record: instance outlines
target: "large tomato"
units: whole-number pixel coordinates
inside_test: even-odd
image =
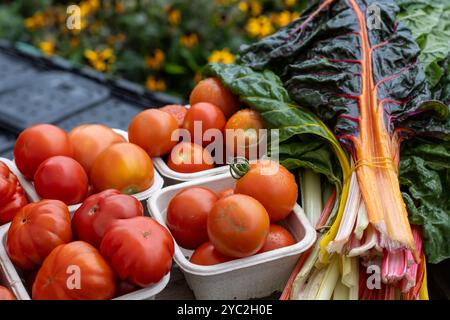
[[[266,252],[274,250],[293,245],[296,243],[295,239],[289,231],[283,227],[279,225],[275,224],[271,224],[270,227],[269,233],[267,237],[264,245],[259,252],[260,253]]]
[[[12,292],[8,289],[2,286],[0,286],[0,301],[11,300],[16,300],[16,298]]]
[[[16,164],[21,173],[28,179],[32,180],[40,164],[49,158],[55,156],[64,156],[71,157],[73,156],[73,152],[69,137],[65,131],[55,126],[47,124],[41,124],[26,129],[19,135],[14,148],[14,156]]]
[[[168,113],[175,117],[177,121],[179,127],[182,127],[185,117],[187,113],[187,109],[185,106],[179,105],[167,105],[161,108],[160,109],[160,110]]]
[[[74,159],[80,163],[88,174],[89,174],[96,157],[107,148],[114,143],[125,142],[125,139],[110,128],[103,125],[95,124],[89,124],[87,125],[82,125],[73,129],[69,134],[69,137],[73,147],[74,153]]]
[[[239,109],[239,102],[238,98],[234,95],[227,89],[223,86],[219,80],[215,78],[208,78],[199,82],[196,86],[191,93],[190,98],[190,104],[191,106],[197,103],[202,102],[208,102],[213,104],[219,107],[228,119],[232,115]]]
[[[152,157],[157,157],[167,154],[173,147],[178,142],[177,131],[179,127],[176,118],[169,113],[156,109],[150,109],[140,113],[133,119],[128,128],[129,140],[130,142],[140,146]],[[175,137],[171,137],[173,133]]]
[[[198,265],[202,265],[206,266],[219,264],[233,260],[232,258],[225,256],[216,250],[211,242],[206,242],[195,250],[190,259],[190,262]]]
[[[23,270],[32,270],[40,266],[44,260],[54,248],[62,244],[72,241],[71,221],[69,212],[67,206],[60,201],[54,200],[43,200],[37,203],[31,203],[24,207],[15,217],[12,222],[8,231],[6,244],[8,255],[16,266]]]
[[[177,172],[186,173],[191,173],[198,172],[214,168],[214,160],[209,151],[205,149],[201,146],[193,143],[185,142],[181,142],[174,147],[171,152],[167,163],[168,167]]]
[[[73,205],[82,202],[87,196],[89,189],[89,179],[83,167],[76,161],[74,159],[62,156],[57,156],[48,159],[41,164],[36,172],[34,179],[34,184],[36,191],[41,198],[46,199],[53,199],[62,201],[68,205]]]
[[[4,224],[11,221],[14,217],[28,202],[23,190],[18,179],[3,162],[0,161],[0,225]]]
[[[271,160],[260,160],[252,164],[240,172],[241,177],[236,181],[235,193],[248,195],[258,200],[263,204],[270,216],[271,222],[275,222],[284,219],[293,209],[296,203],[298,195],[298,187],[296,183],[294,175],[289,172],[285,167]]]
[[[143,149],[136,145],[129,143],[118,143],[112,145],[99,155],[94,163],[91,172],[91,181],[95,192],[100,192],[109,189],[115,189],[120,191],[125,194],[133,194],[141,192],[152,186],[154,175],[154,170],[152,161],[147,153]]]
[[[267,212],[261,203],[251,197],[244,195],[231,195],[217,201],[208,217],[207,228],[210,240],[216,249],[225,256],[240,258],[250,256],[258,252],[263,246],[269,232],[270,222]]]
[[[75,239],[85,241],[99,249],[101,241],[106,229],[115,221],[119,219],[126,219],[138,216],[143,216],[144,212],[141,202],[134,197],[129,195],[125,195],[116,190],[111,189],[91,196],[85,200],[83,204],[75,213],[72,220],[72,228]]]
[[[122,280],[126,280],[136,285],[145,287],[158,282],[169,272],[172,264],[172,259],[174,252],[174,244],[173,239],[168,231],[155,220],[147,217],[136,217],[116,221],[108,228],[103,238],[101,245],[101,253],[108,259],[119,276]]]
[[[205,146],[212,142],[215,139],[206,139],[204,135],[207,130],[213,129],[217,129],[222,133],[224,129],[226,124],[226,120],[224,115],[220,108],[210,103],[205,102],[201,102],[191,106],[186,115],[184,122],[183,127],[189,131],[192,142]],[[195,130],[197,126],[199,129]],[[200,129],[201,124],[201,131]]]
[[[114,297],[116,289],[114,272],[106,261],[93,246],[85,242],[80,241],[76,241],[68,244],[61,245],[54,249],[44,261],[37,275],[33,285],[32,296],[33,300],[107,300]]]
[[[192,187],[183,190],[177,194],[170,201],[167,211],[167,224],[172,234],[179,245],[184,248],[189,249],[194,249],[208,240],[207,225],[208,216],[214,205],[218,201],[218,196],[212,191],[206,188],[200,187]]]

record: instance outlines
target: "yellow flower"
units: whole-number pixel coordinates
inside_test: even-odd
[[[245,1],[240,1],[238,5],[239,10],[242,12],[246,13],[248,11],[249,7],[248,3]]]
[[[173,26],[177,25],[180,23],[181,17],[181,13],[179,10],[175,9],[170,9],[168,13],[168,17],[169,23]]]
[[[251,0],[250,3],[250,10],[252,15],[255,16],[259,16],[262,12],[262,8],[263,10],[261,3],[257,0]]]
[[[91,65],[93,67],[97,70],[103,72],[107,70],[112,63],[114,63],[116,58],[112,49],[111,48],[107,48],[101,51],[85,50],[84,55]]]
[[[55,43],[51,40],[46,40],[48,41],[43,41],[39,43],[39,47],[42,52],[47,55],[50,56],[54,55],[55,51]]]
[[[149,76],[146,81],[146,83],[145,85],[148,90],[153,91],[165,91],[166,89],[166,84],[164,81],[164,80],[157,79],[153,76]]]
[[[292,13],[288,11],[284,11],[282,12],[273,14],[273,21],[278,27],[282,27],[288,24],[299,16],[298,13]]]
[[[152,56],[147,56],[145,59],[145,66],[148,68],[155,70],[159,70],[163,64],[165,60],[165,55],[163,51],[159,49],[157,49]]]
[[[214,50],[209,57],[208,60],[209,63],[220,63],[229,64],[234,62],[235,60],[235,56],[229,51],[230,50],[226,48],[222,50]]]
[[[293,21],[299,19],[301,16],[299,12],[292,12],[291,15],[291,21]]]
[[[269,18],[265,16],[260,16],[258,17],[249,19],[246,26],[246,30],[249,34],[249,35],[253,37],[257,37],[261,38],[269,35],[274,32],[273,26]]]
[[[27,29],[31,30],[35,30],[43,27],[44,26],[45,26],[46,21],[45,16],[43,13],[38,11],[33,16],[28,18],[24,20],[24,24]]]
[[[183,35],[180,39],[180,43],[185,47],[187,48],[191,48],[196,47],[199,41],[198,37],[196,33],[192,33],[190,34]]]
[[[284,2],[287,7],[291,7],[295,5],[297,1],[295,0],[284,0]]]

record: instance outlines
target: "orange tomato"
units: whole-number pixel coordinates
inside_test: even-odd
[[[176,118],[179,127],[182,127],[184,122],[185,117],[187,113],[187,109],[185,106],[179,105],[167,105],[165,106],[160,108],[159,110],[166,112],[170,114]]]
[[[175,146],[172,150],[167,163],[170,168],[175,171],[183,173],[192,173],[210,169],[214,168],[214,161],[212,157],[208,151],[201,146],[193,143],[183,142]]]
[[[195,250],[190,259],[190,262],[198,265],[202,265],[206,266],[219,264],[233,260],[233,258],[227,257],[223,255],[215,249],[211,242],[206,242]]]
[[[109,189],[115,189],[127,194],[134,194],[146,190],[153,184],[154,172],[152,161],[146,152],[138,146],[130,143],[118,143],[112,145],[100,154],[97,158],[91,170],[91,180],[93,188],[97,193]]]
[[[152,157],[158,157],[166,154],[178,143],[178,137],[172,139],[172,133],[176,136],[176,132],[179,128],[177,120],[175,117],[168,113],[157,109],[149,109],[138,114],[131,122],[128,129],[129,141],[141,147]]]
[[[258,253],[268,252],[274,250],[293,245],[296,243],[295,239],[289,231],[283,227],[279,225],[275,224],[271,224],[270,227],[269,233],[267,237],[264,245]]]
[[[75,128],[69,133],[69,138],[72,144],[74,152],[73,158],[80,163],[89,175],[93,164],[97,156],[112,144],[121,142],[125,142],[125,139],[110,128],[106,126],[97,124],[89,124],[85,125],[82,125]]]
[[[219,107],[227,118],[228,118],[233,114],[239,109],[239,99],[234,95],[229,90],[225,88],[219,80],[215,78],[208,78],[199,82],[196,86],[191,93],[190,98],[190,105],[192,106],[200,102],[208,102],[215,105]]]

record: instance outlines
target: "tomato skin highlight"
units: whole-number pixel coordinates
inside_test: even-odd
[[[176,134],[179,127],[176,118],[169,113],[156,109],[148,109],[138,114],[131,122],[128,129],[129,141],[139,146],[145,150],[150,157],[158,157],[166,154],[178,143],[178,138],[172,140],[172,133]]]
[[[208,233],[210,240],[216,249],[223,255],[235,258],[240,258],[250,256],[258,252],[263,246],[269,232],[270,222],[268,213],[260,202],[253,198],[245,195],[235,194],[219,200],[215,204],[208,217],[207,226]]]
[[[81,164],[87,173],[89,175],[94,162],[98,155],[111,145],[115,143],[125,142],[125,139],[110,128],[103,125],[95,124],[88,124],[76,127],[69,132],[69,138],[73,147],[73,158]]]
[[[24,130],[19,136],[14,147],[14,156],[15,162],[19,170],[28,180],[32,180],[40,164],[46,160],[54,156],[62,156],[73,157],[73,149],[69,138],[66,132],[62,129],[53,125],[47,124],[41,124],[30,127]]]
[[[184,173],[191,173],[198,172],[214,168],[214,160],[208,151],[201,146],[193,143],[185,142],[181,142],[174,147],[171,152],[167,162],[168,167],[177,172]]]
[[[229,90],[224,87],[220,81],[216,78],[208,78],[199,82],[196,86],[191,93],[190,98],[190,104],[191,106],[200,102],[206,102],[211,103],[219,107],[227,118],[231,117],[231,115],[238,111],[240,103],[238,97],[232,94]]]
[[[15,300],[17,300],[13,293],[7,288],[3,286],[0,286],[0,301]]]
[[[211,143],[214,139],[211,141],[204,140],[204,135],[206,131],[212,129],[216,129],[223,133],[226,123],[226,119],[223,113],[219,107],[210,103],[204,102],[200,102],[191,106],[187,113],[184,121],[183,128],[189,131],[191,139],[191,142],[199,144],[206,146]],[[199,138],[196,134],[195,129],[195,123],[197,122],[201,123],[201,135]]]
[[[72,234],[70,216],[68,208],[63,202],[56,200],[43,200],[36,203],[31,203],[24,207],[14,218],[8,231],[6,247],[8,254],[15,266],[23,270],[32,270],[40,266],[53,249],[62,244],[69,243],[72,239]]]
[[[190,258],[190,262],[199,265],[207,266],[214,265],[226,262],[233,260],[233,258],[227,257],[223,255],[215,249],[212,243],[208,241],[196,249]]]
[[[266,209],[269,214],[272,223],[279,221],[287,217],[293,209],[296,203],[298,196],[298,187],[296,183],[294,175],[289,172],[285,167],[271,160],[260,160],[250,165],[250,170],[243,176],[236,181],[235,193],[248,195],[260,201]]]
[[[115,189],[125,194],[133,194],[144,191],[153,185],[154,170],[152,161],[146,152],[138,146],[131,143],[117,143],[112,145],[99,155],[94,163],[91,172],[91,181],[93,188],[96,193],[110,189]]]
[[[125,280],[137,286],[145,287],[158,282],[169,272],[172,265],[172,260],[174,252],[174,244],[173,239],[168,230],[161,225],[154,219],[147,217],[137,217],[115,221],[108,229],[103,238],[101,245],[101,249],[102,255],[108,259],[121,280]]]
[[[144,215],[144,210],[141,202],[132,196],[121,194],[118,190],[110,189],[97,194],[93,195],[86,199],[82,205],[75,213],[72,220],[72,228],[75,239],[87,242],[97,248],[99,248],[101,243],[102,238],[106,230],[111,224],[119,219],[126,219]]]
[[[218,196],[212,191],[206,188],[200,187],[192,187],[183,190],[177,194],[170,201],[167,211],[167,225],[178,244],[182,247],[188,249],[194,249],[208,241],[207,222],[208,216],[214,205],[218,201]]]
[[[159,110],[166,112],[174,116],[177,121],[179,127],[181,128],[183,125],[185,117],[187,113],[187,109],[185,106],[179,105],[167,105],[165,106],[160,108]]]
[[[276,224],[271,224],[268,236],[264,245],[258,253],[268,252],[274,250],[293,245],[296,243],[296,240],[288,230],[281,226]]]
[[[115,278],[114,272],[106,261],[94,247],[87,243],[82,241],[77,241],[61,245],[54,249],[44,261],[42,266],[39,270],[33,285],[32,294],[33,300],[108,300],[114,297],[116,289]]]

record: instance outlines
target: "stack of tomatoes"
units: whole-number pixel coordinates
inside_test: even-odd
[[[217,194],[208,188],[200,187],[190,187],[179,192],[169,203],[167,214],[167,225],[178,244],[185,249],[195,250],[191,258],[191,262],[200,265],[212,265],[269,251],[295,244],[295,239],[288,231],[277,223],[284,219],[292,212],[297,200],[298,188],[293,175],[285,168],[279,164],[270,160],[260,160],[248,166],[237,181],[234,189],[226,189]]]
[[[68,205],[73,205],[83,202],[89,194],[103,191],[111,188],[116,189],[126,194],[134,194],[148,189],[153,183],[154,174],[152,161],[145,151],[138,146],[125,141],[123,137],[104,125],[83,125],[76,128],[67,134],[64,130],[53,125],[41,124],[28,128],[21,133],[15,145],[14,154],[16,164],[21,173],[29,180],[33,180],[36,191],[41,198],[59,200]]]
[[[170,270],[174,251],[173,239],[168,231],[152,218],[145,217],[142,205],[136,198],[112,189],[88,197],[71,219],[67,205],[59,200],[46,200],[26,205],[14,218],[8,231],[6,245],[8,254],[14,265],[24,273],[25,281],[33,299],[53,300],[58,299],[96,300],[113,298],[159,282]]]
[[[172,170],[183,173],[192,173],[214,168],[216,165],[225,164],[227,151],[232,156],[240,155],[248,157],[250,147],[258,146],[260,130],[264,128],[263,121],[258,113],[249,109],[239,110],[239,100],[215,78],[209,78],[199,82],[192,92],[190,98],[190,109],[180,105],[170,105],[157,109],[150,109],[142,112],[133,119],[128,129],[130,142],[134,143],[142,147],[152,157],[166,157],[167,164]],[[242,129],[229,136],[226,133],[227,129],[232,130]],[[216,140],[220,135],[220,141]]]

